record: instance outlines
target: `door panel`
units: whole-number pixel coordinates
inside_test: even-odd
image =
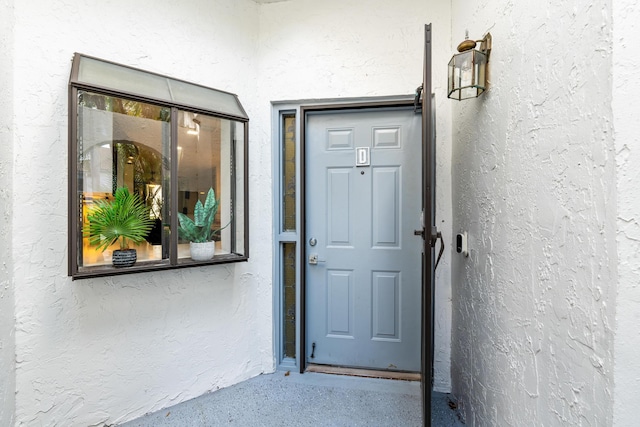
[[[327,172],[328,203],[327,208],[328,218],[326,218],[326,222],[328,229],[328,246],[351,246],[351,224],[353,217],[350,193],[352,185],[352,172],[351,168],[329,168]]]
[[[393,341],[397,342],[400,338],[399,333],[400,326],[401,310],[399,298],[400,272],[387,272],[373,271],[373,290],[373,340]]]
[[[420,266],[421,241],[413,235],[413,230],[420,226],[421,201],[420,162],[420,117],[410,109],[364,110],[307,113],[305,159],[305,206],[306,252],[308,259],[306,266],[306,343],[308,362],[354,367],[414,371],[420,371],[420,327],[421,299]],[[357,161],[368,166],[356,166]],[[356,150],[365,147],[370,151]]]
[[[353,286],[353,271],[328,270],[327,275],[327,336],[346,338],[353,338],[353,305],[354,301],[353,294],[354,293]]]
[[[372,188],[373,240],[373,246],[379,248],[398,248],[400,244],[399,228],[401,207],[400,202],[401,198],[399,193],[400,189],[400,171],[398,166],[392,167],[376,167],[372,169],[373,184]]]

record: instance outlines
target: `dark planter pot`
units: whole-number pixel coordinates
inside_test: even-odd
[[[125,250],[114,250],[112,256],[112,262],[113,266],[117,268],[128,267],[134,265],[137,259],[137,253],[135,249],[127,249]]]

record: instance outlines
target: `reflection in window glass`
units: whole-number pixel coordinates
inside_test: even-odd
[[[235,181],[235,188],[233,189],[234,201],[232,208],[233,215],[232,216],[233,223],[230,232],[234,234],[235,239],[232,243],[234,248],[233,252],[239,254],[247,254],[247,249],[245,244],[248,231],[245,227],[245,222],[248,215],[248,211],[245,205],[246,198],[245,189],[248,184],[245,181],[246,174],[245,167],[246,158],[244,149],[246,145],[244,124],[240,122],[232,122],[233,126],[232,139],[231,141],[232,145],[231,151],[232,155],[230,167],[232,172],[232,176]]]
[[[229,254],[233,252],[231,235],[232,229],[232,191],[235,187],[232,182],[233,172],[232,155],[231,151],[234,141],[235,126],[230,120],[179,110],[178,143],[178,211],[193,219],[196,205],[198,201],[205,203],[208,192],[212,188],[218,204],[218,208],[211,227],[213,229],[212,238],[216,243],[215,254]],[[189,241],[180,239],[178,250],[178,259],[190,259]]]
[[[80,230],[88,222],[87,215],[97,200],[111,200],[117,188],[126,187],[130,193],[136,194],[147,206],[154,225],[143,243],[134,246],[139,261],[161,261],[168,257],[168,225],[167,221],[170,153],[170,108],[84,91],[78,91],[78,146],[78,188],[80,203]],[[89,245],[88,237],[79,235],[80,243],[78,253],[78,267],[110,265],[113,250],[119,249],[116,243],[103,252]]]
[[[282,167],[283,174],[282,179],[282,212],[282,227],[283,231],[296,231],[296,208],[295,204],[296,198],[296,161],[295,144],[296,140],[295,133],[295,114],[285,114],[282,117]]]
[[[282,257],[282,287],[283,291],[282,308],[283,306],[282,319],[283,324],[282,341],[283,346],[282,353],[284,358],[296,358],[296,243],[282,243],[283,252]]]

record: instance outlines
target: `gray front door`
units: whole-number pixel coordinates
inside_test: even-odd
[[[327,112],[309,112],[306,116],[305,156],[306,284],[306,355],[308,363],[419,372],[421,367],[421,252],[422,240],[414,235],[414,230],[421,227],[421,115],[408,108],[390,109],[346,110]]]

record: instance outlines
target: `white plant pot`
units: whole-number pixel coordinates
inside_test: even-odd
[[[215,241],[210,241],[201,243],[190,242],[190,254],[191,258],[195,261],[204,261],[211,260],[215,253]]]

